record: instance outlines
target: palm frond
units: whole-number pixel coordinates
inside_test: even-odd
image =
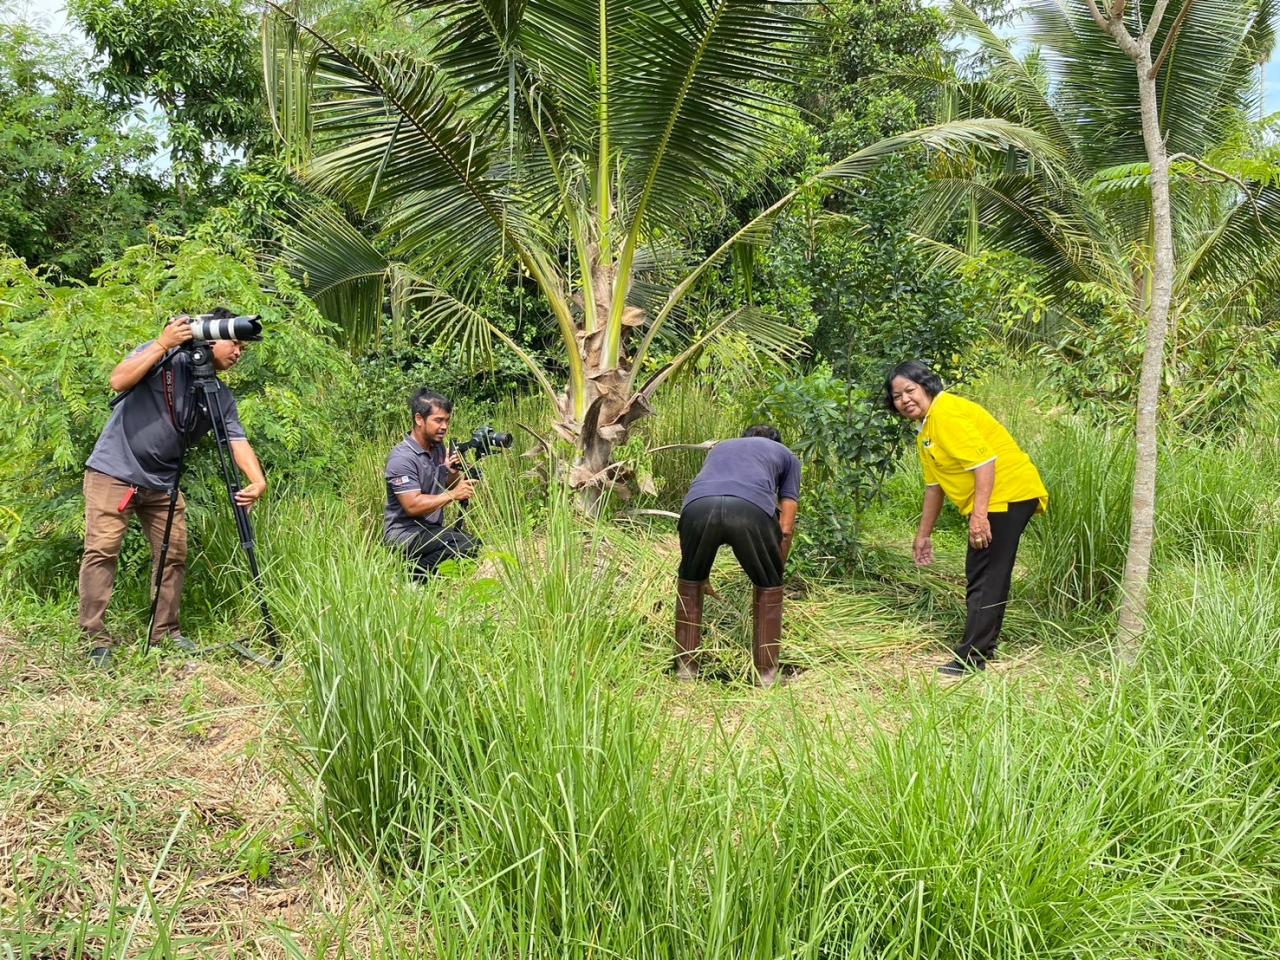
[[[1274,275],[1276,254],[1280,249],[1280,186],[1259,185],[1254,196],[1237,196],[1237,202],[1217,226],[1204,237],[1200,245],[1186,257],[1179,270],[1179,283],[1185,285],[1209,285],[1221,291],[1240,290],[1263,279]]]
[[[1039,46],[1052,73],[1053,97],[1059,112],[1078,132],[1075,137],[1092,167],[1109,167],[1143,160],[1146,155],[1142,137],[1136,68],[1109,35],[1098,29],[1081,0],[1034,0],[1026,5],[1026,37]],[[1240,65],[1245,51],[1253,51],[1263,30],[1253,9],[1230,0],[1173,0],[1155,41],[1155,51],[1161,50],[1177,26],[1176,36],[1162,65],[1159,81],[1161,122],[1171,152],[1201,153],[1220,134],[1225,112],[1245,104],[1253,81]],[[1132,18],[1149,15],[1151,3],[1133,3],[1125,14]],[[1140,32],[1135,18],[1133,31]]]
[[[485,364],[492,365],[494,339],[498,341],[521,361],[552,402],[557,403],[557,394],[545,369],[533,356],[479,310],[466,295],[448,291],[420,277],[414,277],[408,303],[414,310],[413,326],[425,340],[439,339],[459,345],[466,362],[477,368]]]
[[[459,276],[493,256],[493,251],[504,247],[527,258],[533,229],[507,199],[505,182],[494,175],[494,137],[466,114],[437,71],[406,56],[373,56],[330,39],[299,23],[315,65],[309,105],[314,153],[299,172],[308,183],[357,209],[388,214],[385,231],[400,234],[400,250],[450,276]],[[278,16],[298,22],[290,14],[276,7]]]
[[[964,153],[982,149],[1006,150],[1012,147],[1041,158],[1043,170],[1054,170],[1060,157],[1047,141],[1030,130],[1000,120],[967,120],[932,126],[876,142],[848,157],[819,171],[785,194],[743,225],[690,271],[672,290],[665,303],[654,316],[644,337],[633,356],[633,377],[668,318],[702,276],[725,258],[739,244],[762,244],[767,242],[778,219],[796,198],[819,185],[853,182],[868,176],[883,160],[920,147],[941,152]]]
[[[1070,282],[1097,280],[1108,268],[1088,223],[1079,217],[1077,209],[1055,203],[1053,198],[1041,192],[1039,183],[1032,177],[1014,176],[989,179],[935,179],[924,185],[920,199],[917,228],[921,234],[945,240],[950,212],[975,208],[983,245],[1009,251],[1039,264],[1044,272],[1043,281],[1049,288],[1062,292]]]
[[[651,396],[662,383],[677,373],[689,362],[694,359],[712,342],[730,335],[740,335],[760,353],[773,358],[793,359],[803,351],[803,332],[772,314],[753,306],[744,306],[715,321],[693,339],[687,348],[652,375],[638,392],[647,398]]]
[[[264,72],[264,87],[269,115],[278,138],[283,146],[284,160],[296,169],[306,162],[312,137],[310,102],[315,69],[314,49],[304,38],[295,17],[264,16],[261,23],[260,35]],[[290,4],[291,13],[296,11],[296,4]]]
[[[312,204],[303,209],[287,209],[275,220],[283,252],[277,260],[317,305],[323,315],[343,329],[348,344],[357,350],[376,337],[384,318],[388,283],[392,265],[388,258],[336,209],[327,204]]]
[[[763,0],[667,0],[651,9],[633,9],[618,33],[626,81],[615,89],[610,104],[610,141],[628,160],[628,215],[634,220],[644,219],[652,208],[661,221],[681,223],[688,203],[705,196],[740,169],[744,161],[779,142],[784,106],[768,91],[795,74],[804,57],[800,41],[810,25]]]
[[[861,179],[888,157],[918,149],[948,155],[965,155],[975,151],[996,151],[1004,153],[1011,149],[1036,160],[1042,176],[1052,184],[1066,177],[1065,158],[1049,139],[1033,129],[997,118],[975,118],[928,126],[878,141],[831,165],[818,173],[816,179],[824,181],[847,181]]]
[[[924,253],[925,271],[947,274],[957,273],[975,260],[975,256],[955,245],[923,234],[911,233],[907,238]]]
[[[1072,130],[1059,114],[1051,101],[1047,82],[1043,83],[1028,67],[1027,60],[1017,55],[1008,41],[998,36],[972,8],[960,0],[952,0],[948,11],[954,28],[976,41],[993,67],[992,74],[979,83],[973,84],[968,92],[971,102],[981,111],[981,115],[999,117],[1035,129],[1049,140],[1063,157],[1074,160],[1076,145]]]

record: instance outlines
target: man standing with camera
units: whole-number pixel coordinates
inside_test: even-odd
[[[170,638],[178,648],[193,651],[195,646],[181,635],[178,619],[187,550],[184,500],[176,488],[185,449],[212,429],[210,415],[198,402],[192,385],[191,358],[186,348],[195,338],[189,316],[171,319],[158,338],[134,350],[111,372],[110,387],[121,395],[88,460],[83,485],[85,500],[85,547],[79,575],[79,625],[91,645],[90,660],[99,667],[109,666],[113,641],[105,629],[104,617],[113,591],[117,563],[131,513],[136,514],[152,549],[152,589],[172,497],[177,497],[165,566],[158,592],[150,642]],[[250,483],[236,493],[236,503],[248,510],[267,490],[266,478],[240,424],[235,399],[225,385],[217,383],[234,462]],[[240,359],[245,345],[240,340],[214,340],[211,350],[214,368],[221,373],[232,368]],[[226,319],[235,316],[223,307],[211,312],[210,319]]]
[[[472,557],[478,550],[479,543],[457,525],[445,526],[444,509],[448,504],[468,502],[475,493],[474,479],[464,474],[460,452],[447,452],[445,444],[452,413],[452,402],[434,391],[421,389],[411,398],[410,407],[413,418],[413,430],[390,452],[385,471],[387,498],[384,519],[384,540],[390,546],[403,552],[415,568],[415,578],[421,579],[431,574],[445,559]]]

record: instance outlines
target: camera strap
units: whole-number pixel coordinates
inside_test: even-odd
[[[176,415],[175,398],[175,375],[171,364],[166,364],[162,372],[162,380],[165,399],[172,425],[179,434],[183,432]]]

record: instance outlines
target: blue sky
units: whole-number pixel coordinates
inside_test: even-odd
[[[65,0],[17,0],[16,7],[20,13],[25,12],[50,27],[61,30],[66,29]],[[1268,114],[1280,111],[1280,58],[1276,58],[1264,66],[1263,86],[1264,90],[1264,110]]]

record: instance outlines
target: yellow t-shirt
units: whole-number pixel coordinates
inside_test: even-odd
[[[975,490],[974,469],[995,460],[995,481],[988,508],[990,513],[1006,512],[1010,503],[1038,498],[1037,514],[1047,510],[1048,494],[1034,465],[1001,424],[978,404],[945,391],[933,398],[925,419],[919,427],[916,442],[926,485],[938,485],[964,516],[973,511]]]

